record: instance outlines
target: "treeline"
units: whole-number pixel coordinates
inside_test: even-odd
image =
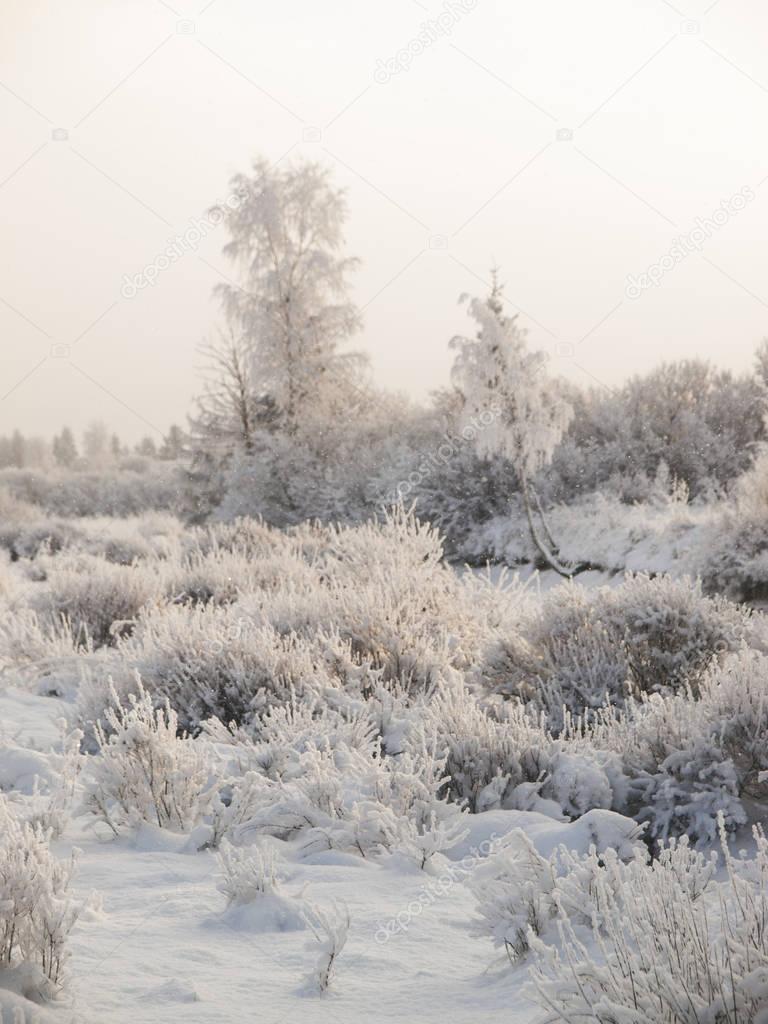
[[[343,347],[360,329],[361,315],[350,300],[348,278],[357,263],[343,252],[344,195],[332,186],[327,171],[313,163],[277,169],[257,160],[250,176],[238,175],[231,184],[249,198],[235,208],[220,211],[230,239],[224,249],[241,281],[217,288],[227,329],[208,349],[209,375],[191,424],[190,517],[258,515],[278,527],[310,519],[356,522],[401,499],[439,527],[457,552],[472,529],[496,516],[520,516],[544,561],[558,567],[557,544],[546,521],[546,506],[575,501],[591,493],[606,493],[624,502],[643,501],[663,493],[702,502],[722,495],[751,465],[766,436],[768,343],[758,349],[753,372],[733,374],[696,359],[666,364],[615,389],[580,389],[555,376],[545,354],[532,350],[493,270],[486,295],[467,302],[472,330],[449,341],[455,354],[450,383],[425,407],[373,386],[363,356]]]
[[[50,440],[37,436],[26,436],[16,429],[10,436],[0,436],[0,469],[45,469],[55,467],[77,470],[96,470],[119,466],[133,456],[141,459],[174,461],[185,455],[186,434],[174,424],[158,444],[151,436],[146,436],[133,446],[124,443],[101,422],[93,422],[83,433],[78,442],[71,428],[65,427]]]

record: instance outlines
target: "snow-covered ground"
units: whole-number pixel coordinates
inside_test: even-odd
[[[523,828],[545,856],[561,842],[584,853],[595,838],[594,815],[566,825],[538,813],[498,810],[472,817],[470,833],[430,875],[400,857],[369,859],[333,851],[300,859],[280,842],[284,894],[295,905],[337,903],[349,909],[351,926],[333,990],[319,996],[306,985],[318,955],[311,931],[292,920],[285,931],[252,905],[228,911],[217,887],[219,868],[215,854],[196,850],[189,836],[143,824],[135,835],[115,837],[95,833],[87,818],[75,818],[54,848],[61,858],[78,849],[75,893],[87,906],[72,936],[71,995],[75,1005],[52,1012],[51,1019],[114,1024],[204,1024],[306,1020],[346,1024],[364,1021],[475,1024],[479,1020],[509,1024],[532,1020],[537,1010],[520,992],[526,969],[513,967],[484,939],[470,936],[469,924],[475,915],[475,900],[464,881],[493,842],[516,828]],[[4,733],[19,749],[0,754],[0,778],[5,789],[27,790],[29,768],[45,769],[46,753],[58,743],[57,720],[66,709],[62,701],[8,686],[0,694],[0,716]],[[596,811],[603,826],[619,816]],[[28,750],[31,764],[20,755]]]
[[[491,1021],[532,1024],[543,1012],[529,983],[550,984],[537,970],[552,970],[578,1020],[586,1017],[557,951],[578,958],[598,991],[603,966],[590,961],[624,940],[624,921],[653,933],[672,900],[692,951],[722,904],[710,867],[685,846],[659,874],[647,864],[642,827],[653,841],[684,834],[706,851],[718,846],[718,828],[748,846],[750,824],[764,820],[768,739],[768,635],[764,618],[674,578],[584,572],[572,586],[551,573],[455,570],[445,565],[437,533],[402,510],[383,522],[336,530],[308,525],[286,534],[250,522],[188,530],[173,520],[114,524],[121,543],[101,550],[87,523],[57,551],[46,549],[0,564],[0,924],[9,906],[33,937],[0,974],[1,1024],[288,1021]],[[768,967],[768,941],[753,943],[754,923],[768,913],[768,850],[755,839],[732,913],[748,911],[728,949],[716,945],[721,983],[736,977],[745,1005],[763,1006],[745,978],[753,961]],[[80,917],[59,935],[68,954],[60,999],[35,1005],[46,964],[36,930],[65,919],[67,885],[36,886],[53,874],[46,841],[25,826],[28,821],[43,822],[59,863],[77,862],[69,891]],[[669,948],[656,950],[671,999],[678,984]],[[555,921],[560,913],[580,945],[568,949]],[[333,949],[333,982],[322,992],[317,972],[328,967]],[[34,854],[14,861],[7,835]],[[600,709],[582,728],[567,716]],[[621,1010],[633,996],[620,988],[611,997]],[[701,1020],[712,1002],[701,976]],[[631,907],[637,892],[648,892],[647,909]],[[599,905],[600,938],[591,932],[592,913]]]

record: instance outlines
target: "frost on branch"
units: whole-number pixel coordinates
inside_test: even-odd
[[[64,984],[66,967],[69,956],[67,945],[68,937],[78,918],[80,906],[67,894],[74,870],[74,859],[59,861],[52,856],[49,845],[50,834],[38,826],[20,822],[13,814],[5,797],[0,794],[0,987],[14,987],[23,973],[28,991],[22,993],[38,1001],[53,998]]]
[[[321,993],[326,992],[335,978],[338,959],[346,944],[350,922],[349,911],[334,904],[329,908],[324,909],[314,905],[307,909],[305,916],[307,923],[320,947],[320,954],[314,970],[308,978],[308,984]]]
[[[202,745],[184,735],[179,735],[177,714],[167,705],[156,709],[137,676],[135,694],[130,694],[125,706],[112,688],[113,705],[105,712],[106,726],[96,723],[95,732],[99,753],[91,760],[86,795],[86,806],[117,835],[122,824],[134,825],[142,821],[151,822],[159,827],[188,831],[198,821],[209,800],[209,760]]]
[[[650,1024],[694,1024],[708,1020],[720,1024],[755,1024],[764,1020],[768,999],[768,843],[760,830],[755,830],[755,856],[734,861],[728,851],[723,830],[722,846],[726,867],[725,881],[715,881],[713,859],[694,852],[685,837],[663,848],[658,859],[651,862],[640,852],[627,865],[610,856],[589,883],[595,909],[588,929],[581,928],[581,920],[563,900],[559,901],[559,949],[533,936],[530,941],[537,957],[530,990],[551,1021],[646,1022]]]

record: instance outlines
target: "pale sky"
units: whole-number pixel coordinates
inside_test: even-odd
[[[125,275],[135,276],[227,190],[228,178],[258,154],[273,159],[308,156],[330,164],[337,183],[349,190],[348,250],[363,261],[353,297],[364,308],[365,328],[356,345],[370,354],[377,382],[421,397],[449,380],[449,337],[469,325],[457,299],[463,291],[484,293],[491,263],[501,264],[511,308],[519,309],[533,345],[553,353],[553,369],[582,383],[612,385],[665,359],[700,357],[743,371],[768,327],[765,243],[768,232],[768,69],[768,7],[760,0],[465,0],[444,4],[435,0],[280,0],[0,0],[0,220],[4,252],[0,288],[0,430],[50,434],[66,423],[78,430],[101,417],[128,440],[184,419],[200,380],[197,347],[222,321],[210,291],[231,269],[219,253],[226,238],[220,227],[132,299],[120,294]],[[641,277],[696,227],[697,219],[711,222],[697,235],[701,249],[681,259],[634,299],[627,295],[627,276]],[[388,79],[378,71],[400,52],[401,68]],[[442,34],[429,28],[421,54],[415,41],[441,14]]]

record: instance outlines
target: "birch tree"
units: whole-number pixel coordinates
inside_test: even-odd
[[[516,316],[508,317],[503,313],[502,292],[494,271],[493,290],[487,299],[471,298],[467,310],[479,327],[474,337],[456,336],[450,344],[457,352],[451,376],[463,399],[460,414],[461,426],[472,426],[477,450],[481,457],[501,455],[510,461],[517,475],[532,541],[546,563],[563,575],[573,575],[574,568],[561,565],[556,545],[548,529],[532,480],[549,462],[573,415],[572,407],[562,397],[556,383],[546,373],[546,354],[528,349],[525,329],[518,325]],[[475,429],[479,421],[483,429]]]

